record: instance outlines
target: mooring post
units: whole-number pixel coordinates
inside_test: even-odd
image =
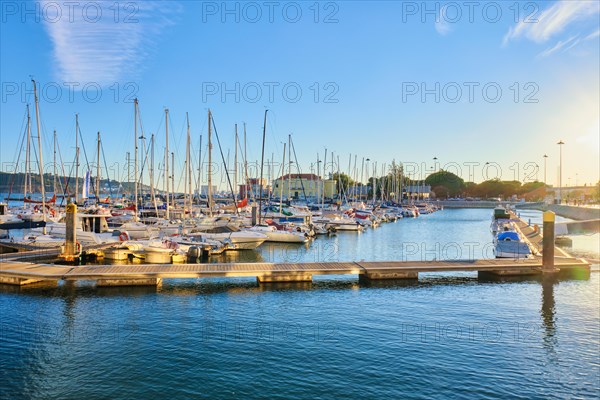
[[[252,226],[255,226],[257,223],[257,206],[255,205],[254,204],[251,208],[251,218]]]
[[[66,225],[65,244],[63,251],[63,253],[59,256],[66,261],[70,262],[74,261],[79,254],[79,249],[77,249],[76,226],[76,221],[77,207],[75,203],[68,203],[66,207],[66,214],[65,221]]]
[[[555,213],[551,211],[547,211],[543,213],[543,246],[542,250],[543,258],[543,266],[542,270],[544,273],[557,271],[554,266],[554,258],[555,236]]]

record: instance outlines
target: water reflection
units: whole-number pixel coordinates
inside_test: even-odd
[[[557,274],[544,274],[541,279],[542,293],[541,318],[544,330],[543,343],[548,352],[554,354],[557,343],[555,313],[555,306],[554,287],[559,281]]]

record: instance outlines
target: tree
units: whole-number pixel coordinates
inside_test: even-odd
[[[542,187],[546,186],[545,183],[537,181],[533,181],[535,182],[530,182],[526,183],[521,186],[520,194],[523,194],[531,192]]]
[[[450,172],[443,170],[441,170],[432,174],[431,174],[425,179],[425,183],[433,187],[443,186],[447,191],[446,196],[452,196],[460,195],[463,191],[465,187],[465,183],[463,179],[456,175]]]
[[[441,185],[439,185],[434,187],[433,186],[432,190],[434,193],[436,198],[447,198],[448,196],[449,191],[448,190],[445,186]]]
[[[333,175],[333,179],[338,185],[338,191],[341,193],[347,193],[350,186],[354,185],[355,183],[349,176],[343,173],[334,173]]]

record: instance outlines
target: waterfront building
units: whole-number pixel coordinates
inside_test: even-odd
[[[325,198],[333,198],[337,191],[336,181],[332,179],[323,179],[319,176],[315,174],[288,174],[279,177],[273,181],[273,195],[278,196],[282,191],[284,199],[288,197],[288,193],[291,198],[300,199],[304,197],[316,199],[324,194]]]

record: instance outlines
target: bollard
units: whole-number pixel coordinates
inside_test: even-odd
[[[255,205],[254,204],[251,208],[251,218],[252,226],[255,226],[257,223],[257,206]]]
[[[76,230],[76,221],[77,207],[75,203],[69,203],[66,207],[66,215],[65,220],[66,224],[65,241],[65,245],[63,249],[63,253],[59,257],[64,260],[68,262],[73,262],[79,256],[80,250],[77,245]]]
[[[555,227],[555,213],[551,211],[547,211],[543,213],[543,246],[542,250],[543,258],[543,265],[542,272],[556,272],[554,265]]]

